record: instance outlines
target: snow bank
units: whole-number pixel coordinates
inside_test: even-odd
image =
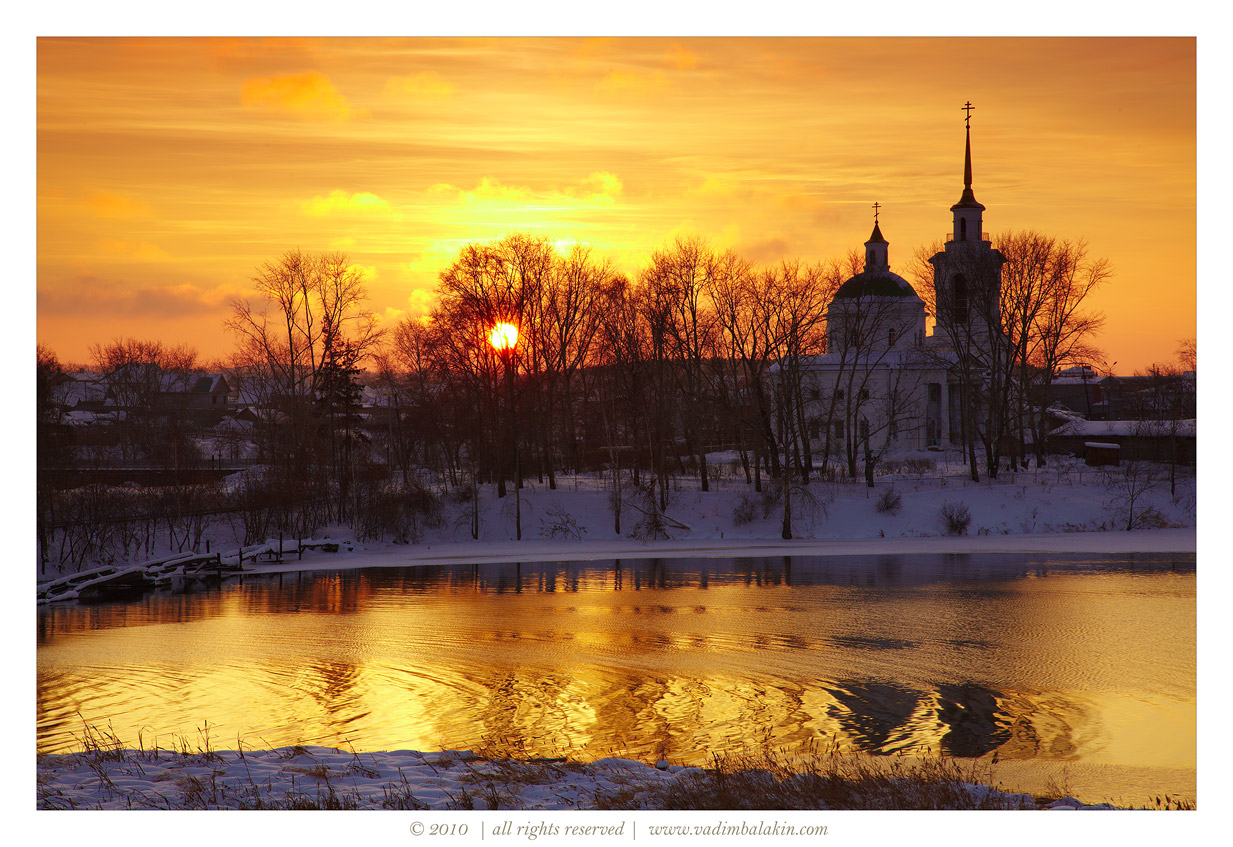
[[[664,514],[665,531],[651,537],[642,523],[649,504],[644,495],[626,485],[618,529],[609,479],[560,476],[557,489],[529,479],[520,494],[522,539],[516,539],[514,494],[498,499],[492,485],[479,489],[479,539],[472,538],[469,490],[444,492],[440,523],[418,525],[414,543],[396,543],[391,539],[359,539],[346,527],[326,527],[317,532],[318,539],[351,543],[352,549],[335,554],[310,553],[275,565],[244,562],[259,572],[319,568],[687,556],[861,554],[963,552],[1187,552],[1196,550],[1196,478],[1180,477],[1173,493],[1163,465],[1150,490],[1135,492],[1136,523],[1154,529],[1127,533],[1127,493],[1118,470],[1094,470],[1075,460],[1059,459],[1054,466],[974,483],[962,474],[962,466],[940,462],[932,472],[881,477],[875,490],[858,483],[812,482],[806,494],[794,492],[790,542],[782,539],[783,508],[776,492],[756,493],[731,463],[715,462],[709,492],[700,492],[697,479],[675,479]],[[231,551],[239,547],[234,522],[215,520],[202,537],[216,550]],[[949,536],[940,512],[945,505],[966,507],[971,516],[967,535]],[[879,502],[893,488],[897,505]],[[54,568],[38,578],[55,578]],[[154,555],[177,551],[156,549]]]

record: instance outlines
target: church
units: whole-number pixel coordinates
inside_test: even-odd
[[[987,361],[991,322],[999,314],[1003,256],[994,248],[982,227],[985,207],[976,200],[973,190],[969,102],[965,122],[964,187],[959,201],[951,207],[952,229],[942,250],[931,257],[937,312],[932,334],[926,332],[926,304],[906,279],[890,270],[888,243],[881,232],[876,203],[874,229],[864,245],[865,269],[840,286],[827,309],[827,352],[800,363],[811,439],[816,448],[847,459],[854,472],[857,461],[900,450],[957,448],[965,443],[965,386],[977,385],[980,375],[973,363]]]

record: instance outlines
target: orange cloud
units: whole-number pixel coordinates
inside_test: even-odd
[[[668,56],[671,65],[680,70],[688,70],[696,68],[698,64],[698,56],[691,51],[676,44],[672,44]]]
[[[363,111],[354,109],[325,75],[314,70],[299,74],[290,74],[248,79],[244,82],[241,96],[244,106],[250,108],[263,108],[286,112],[310,118],[342,121],[363,116]]]
[[[488,176],[483,177],[474,189],[465,189],[449,184],[436,184],[427,190],[430,194],[455,195],[463,202],[492,201],[515,203],[531,202],[561,204],[566,203],[593,203],[612,204],[623,191],[623,183],[617,175],[606,171],[596,171],[577,183],[547,190],[537,191],[527,186],[510,185]]]
[[[494,200],[514,202],[524,202],[533,198],[534,193],[529,187],[508,185],[503,183],[499,180],[484,176],[474,190],[462,189],[449,184],[436,184],[429,189],[429,193],[438,194],[447,194],[456,193],[461,200],[468,203],[472,203],[481,200]]]
[[[231,286],[207,287],[190,283],[167,286],[154,286],[136,283],[120,278],[99,277],[90,273],[81,273],[57,281],[52,286],[41,284],[37,287],[37,304],[40,315],[85,316],[104,320],[112,316],[138,317],[156,320],[161,319],[192,318],[205,323],[215,320],[214,316],[227,312],[231,299],[243,292]]]
[[[456,86],[435,72],[427,71],[388,79],[385,84],[384,91],[386,95],[417,98],[436,99],[442,99],[450,96],[456,91]]]
[[[105,239],[98,242],[97,247],[101,252],[126,258],[144,261],[157,261],[170,258],[168,254],[160,248],[148,242],[136,242]]]
[[[736,186],[731,182],[709,174],[700,185],[692,186],[687,189],[687,194],[713,198],[720,197],[732,197]]]
[[[620,96],[642,96],[659,92],[667,86],[666,76],[660,71],[649,73],[630,71],[611,70],[595,84],[596,91],[602,94]]]
[[[132,197],[99,191],[95,191],[86,195],[82,204],[97,217],[109,219],[144,217],[151,215],[152,211],[148,205]]]
[[[564,193],[568,196],[588,202],[613,203],[615,199],[623,190],[623,183],[614,173],[605,172],[594,172],[579,185],[566,187]]]
[[[575,49],[574,54],[585,59],[591,59],[608,53],[614,48],[618,46],[618,40],[612,37],[590,37],[582,40]]]
[[[312,217],[323,217],[340,214],[359,214],[382,217],[400,218],[388,202],[376,195],[368,192],[362,192],[350,194],[341,190],[333,190],[326,196],[319,195],[301,203],[301,209],[303,213]]]
[[[435,290],[419,288],[414,288],[407,298],[408,308],[407,312],[412,315],[417,316],[427,315],[436,307],[438,300]]]

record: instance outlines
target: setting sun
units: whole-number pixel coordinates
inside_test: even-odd
[[[489,340],[491,344],[496,350],[501,351],[508,349],[512,349],[516,344],[518,339],[518,327],[509,323],[502,322],[496,324],[491,331],[489,335]]]

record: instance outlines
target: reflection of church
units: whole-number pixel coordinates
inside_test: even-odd
[[[829,439],[831,452],[842,453],[847,444],[888,450],[956,447],[963,443],[963,384],[954,365],[962,358],[982,360],[989,332],[980,315],[996,313],[996,300],[980,299],[982,293],[1000,297],[1001,266],[1005,261],[982,230],[984,206],[975,200],[972,185],[970,125],[967,121],[963,194],[952,208],[953,228],[942,251],[931,257],[937,304],[933,334],[926,335],[926,305],[906,279],[889,270],[888,243],[881,234],[876,208],[874,230],[865,245],[865,270],[849,279],[838,290],[828,307],[827,353],[802,363],[812,440],[821,447]]]

